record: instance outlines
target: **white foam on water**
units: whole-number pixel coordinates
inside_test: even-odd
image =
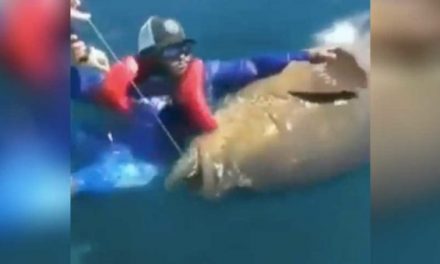
[[[314,35],[314,46],[334,47],[336,46],[341,47],[352,53],[356,58],[361,66],[367,71],[369,71],[370,65],[370,16],[369,11],[366,11],[334,21],[331,25],[325,28]]]

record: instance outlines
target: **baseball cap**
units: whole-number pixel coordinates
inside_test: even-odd
[[[195,41],[186,37],[185,33],[182,26],[177,20],[170,18],[164,18],[157,16],[152,16],[144,23],[139,32],[138,45],[138,52],[143,54],[153,52],[165,48],[169,46],[180,44],[195,44]]]

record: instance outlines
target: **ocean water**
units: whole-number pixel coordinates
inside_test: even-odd
[[[240,193],[217,202],[209,202],[187,192],[166,193],[163,187],[163,178],[158,178],[145,188],[99,197],[79,197],[72,201],[71,248],[71,263],[95,264],[152,263],[166,264],[177,263],[205,264],[244,263],[361,264],[370,262],[370,196],[369,167],[367,166],[331,181],[313,187],[279,193],[259,195],[248,193]],[[297,50],[312,45],[313,34],[327,27],[334,21],[369,9],[369,0],[329,0],[295,1],[244,0],[232,1],[222,0],[150,1],[128,0],[122,1],[85,1],[84,6],[93,13],[94,21],[119,56],[136,52],[138,29],[150,14],[175,17],[182,21],[188,35],[199,41],[195,52],[203,58],[235,58],[263,52]],[[101,48],[103,47],[85,23],[80,29],[83,38]],[[148,148],[139,136],[138,146]],[[73,160],[82,158],[73,156]]]

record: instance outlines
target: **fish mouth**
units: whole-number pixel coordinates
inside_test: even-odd
[[[213,161],[207,153],[203,153],[199,144],[196,144],[190,148],[186,154],[176,163],[165,182],[165,186],[168,191],[174,190],[178,187],[183,186],[189,190],[197,193],[207,199],[215,199],[220,197],[222,192],[222,183],[219,179],[218,171]]]
[[[187,153],[175,164],[165,183],[166,189],[170,191],[175,189],[179,186],[184,185],[189,189],[193,191],[199,191],[203,190],[204,180],[202,167],[200,163],[201,159],[200,152],[197,147],[191,147]]]
[[[200,164],[200,152],[196,150],[196,155],[195,162],[191,164],[189,164],[190,166],[189,173],[185,174],[183,179],[184,183],[189,190],[191,191],[195,191],[197,192],[203,190],[204,180],[202,167]]]

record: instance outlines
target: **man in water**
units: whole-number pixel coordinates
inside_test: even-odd
[[[229,61],[202,61],[193,55],[192,50],[195,41],[187,38],[180,23],[173,19],[167,19],[151,16],[142,27],[139,34],[139,53],[135,56],[130,56],[115,64],[107,71],[97,64],[86,64],[101,71],[85,70],[80,65],[72,76],[74,84],[71,89],[71,97],[76,100],[85,100],[89,102],[100,102],[114,110],[134,116],[142,114],[142,122],[158,122],[151,116],[158,115],[179,145],[183,145],[192,137],[200,133],[208,133],[216,129],[217,123],[212,113],[225,95],[235,92],[252,82],[279,73],[292,61],[308,61],[312,63],[319,63],[336,57],[330,52],[310,52],[306,51],[293,53],[271,54],[252,58]],[[163,132],[159,125],[142,135],[142,143],[149,142],[143,152],[152,152],[152,158],[148,162],[167,164],[175,157],[166,150],[169,142],[161,142],[167,138],[156,133]],[[79,61],[87,55],[85,43],[76,41],[72,45],[73,56],[75,61]],[[89,170],[81,170],[88,173],[80,179],[91,179],[90,186],[95,186],[94,181],[101,176],[88,177]],[[148,111],[150,115],[143,115]]]
[[[113,109],[125,112],[132,112],[138,102],[147,102],[165,120],[171,120],[169,126],[180,128],[176,134],[194,135],[196,133],[210,132],[216,129],[217,123],[212,113],[215,109],[217,104],[226,94],[235,92],[252,82],[279,73],[292,61],[308,61],[312,63],[321,63],[336,57],[331,51],[304,51],[291,53],[271,54],[245,59],[226,61],[215,60],[211,61],[202,61],[193,55],[192,48],[195,43],[193,39],[186,38],[183,28],[179,22],[173,19],[152,16],[145,23],[140,30],[138,42],[138,55],[130,56],[112,66],[108,72],[102,76],[102,81],[85,83],[74,93],[78,98],[93,99],[104,102]],[[79,56],[83,47],[72,47]]]

